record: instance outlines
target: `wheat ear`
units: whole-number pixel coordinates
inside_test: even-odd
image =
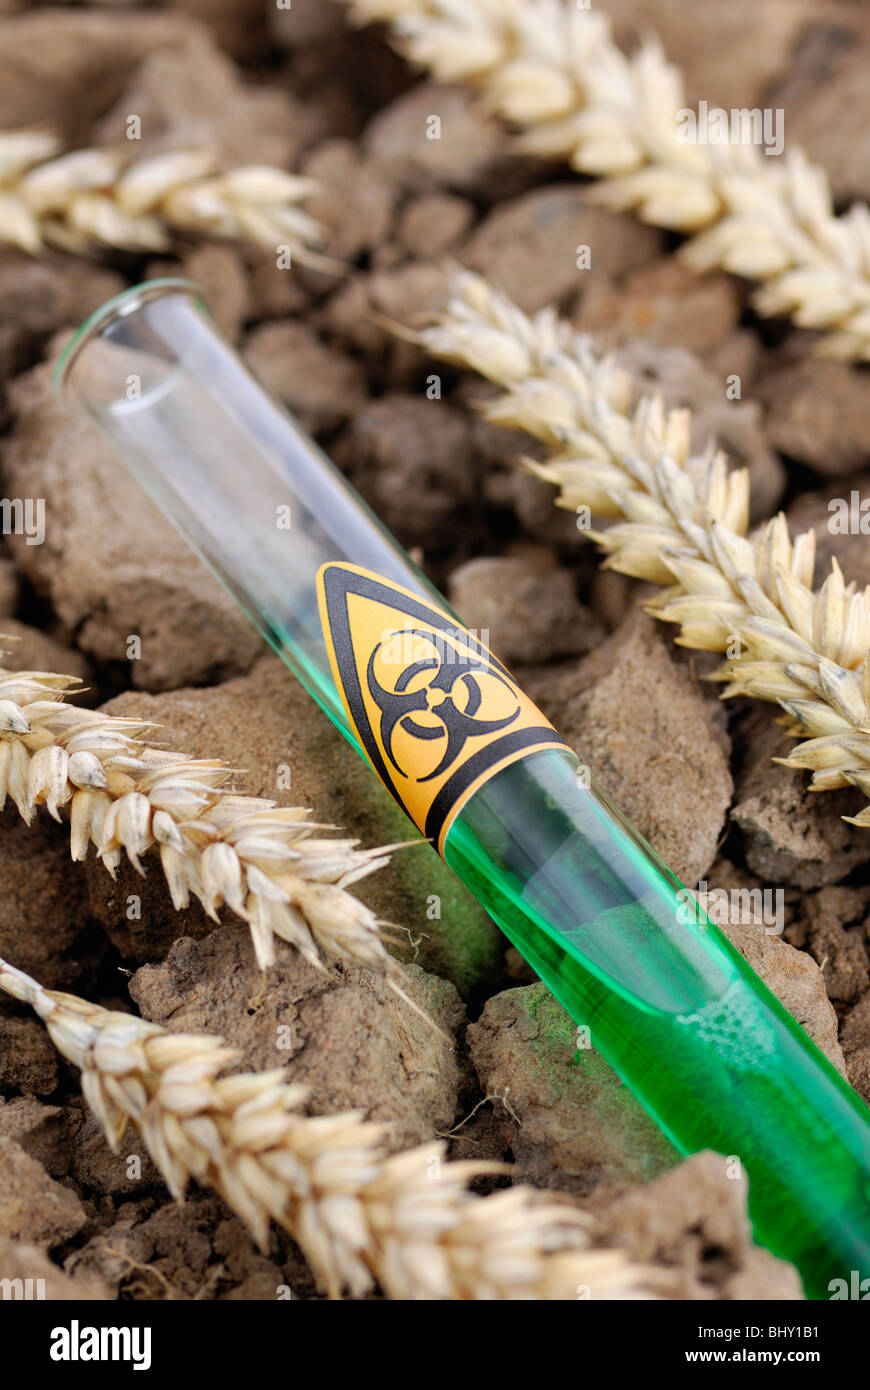
[[[260,1073],[221,1075],[237,1056],[216,1037],[171,1033],[131,1015],[108,1011],[70,995],[50,991],[0,958],[0,989],[30,1005],[44,1022],[58,1051],[81,1069],[83,1092],[115,1151],[129,1122],[136,1126],[175,1199],[181,1199],[190,1179],[216,1190],[247,1223],[261,1247],[266,1249],[271,1220],[286,1228],[302,1248],[317,1277],[334,1298],[344,1290],[361,1297],[377,1283],[393,1299],[576,1299],[585,1291],[600,1299],[651,1298],[654,1273],[631,1264],[619,1250],[591,1249],[591,1221],[571,1203],[520,1185],[480,1199],[467,1190],[471,1177],[504,1170],[500,1164],[443,1161],[444,1144],[436,1141],[389,1158],[384,1151],[384,1127],[363,1121],[359,1111],[312,1118],[298,1114],[306,1088],[285,1082],[281,1069]]]
[[[272,249],[286,243],[302,262],[318,265],[323,259],[309,248],[320,239],[320,228],[299,204],[317,185],[312,181],[269,166],[246,166],[227,172],[215,172],[214,158],[206,151],[175,151],[131,161],[121,151],[89,149],[58,155],[58,141],[50,132],[0,132],[0,240],[35,255],[47,244],[77,254],[89,254],[102,246],[143,251],[166,251],[178,233],[250,242]]]
[[[780,160],[768,158],[753,144],[680,144],[677,114],[686,108],[682,78],[653,40],[646,40],[630,58],[615,45],[607,17],[560,0],[346,0],[359,22],[387,21],[395,45],[411,60],[430,69],[437,80],[470,84],[481,92],[486,107],[520,128],[522,149],[546,158],[566,159],[577,171],[605,181],[592,194],[612,208],[634,211],[645,222],[693,235],[681,254],[698,271],[717,267],[763,283],[753,302],[761,315],[788,314],[802,327],[827,330],[819,350],[842,359],[870,360],[870,209],[859,203],[842,216],[835,216],[827,176],[796,149]]]
[[[666,587],[647,608],[656,618],[680,624],[679,644],[730,655],[715,677],[728,683],[724,695],[748,695],[782,705],[789,732],[801,741],[782,764],[811,770],[816,791],[854,785],[870,797],[870,590],[846,584],[836,559],[817,593],[812,587],[816,536],[810,531],[791,540],[782,514],[767,523],[758,538],[748,539],[749,477],[746,468],[729,472],[725,456],[711,444],[701,453],[690,452],[690,412],[666,409],[659,397],[645,397],[634,407],[634,382],[611,357],[598,357],[591,343],[548,308],[531,319],[481,277],[461,271],[453,278],[448,306],[437,322],[417,337],[435,355],[472,369],[501,386],[502,394],[482,407],[489,421],[525,432],[544,443],[550,456],[543,462],[524,460],[527,467],[559,489],[558,506],[611,520],[609,528],[589,534],[607,552],[606,567]],[[847,820],[870,827],[870,807]]]
[[[156,845],[175,909],[185,909],[193,893],[213,919],[223,903],[249,924],[259,965],[265,969],[274,961],[276,936],[288,942],[315,966],[322,968],[321,951],[388,974],[393,983],[400,968],[385,950],[382,926],[373,912],[348,891],[350,885],[388,863],[389,849],[358,850],[354,840],[331,838],[316,833],[331,828],[310,822],[301,808],[281,808],[269,800],[235,794],[230,784],[234,771],[219,760],[194,760],[147,745],[153,724],[73,707],[63,695],[78,683],[74,677],[43,672],[11,672],[0,668],[0,810],[9,796],[28,824],[41,803],[57,821],[63,808],[69,813],[72,860],[84,860],[90,843],[113,876],[124,852],[141,874],[141,855]]]

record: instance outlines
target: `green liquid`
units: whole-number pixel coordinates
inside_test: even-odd
[[[749,1176],[751,1217],[757,1242],[798,1266],[809,1298],[831,1298],[830,1281],[870,1278],[870,1111],[715,926],[678,896],[682,886],[600,790],[583,786],[574,756],[556,749],[535,754],[505,769],[477,792],[451,827],[444,856],[577,1023],[589,1026],[593,1046],[606,1058],[678,1149],[686,1154],[707,1148],[738,1158]]]

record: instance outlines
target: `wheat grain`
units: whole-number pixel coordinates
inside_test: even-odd
[[[575,1299],[587,1290],[594,1298],[653,1298],[656,1274],[631,1264],[620,1251],[591,1248],[592,1221],[570,1203],[520,1185],[481,1199],[468,1192],[470,1178],[504,1169],[497,1164],[443,1161],[445,1144],[435,1141],[399,1155],[385,1156],[384,1127],[363,1121],[359,1111],[312,1118],[299,1114],[306,1088],[286,1083],[280,1069],[262,1073],[221,1075],[237,1056],[216,1037],[170,1033],[134,1016],[108,1011],[70,995],[48,991],[0,958],[0,990],[28,1003],[44,1022],[58,1051],[81,1070],[83,1092],[115,1151],[128,1124],[136,1126],[175,1199],[181,1199],[190,1179],[216,1190],[247,1223],[262,1249],[267,1247],[270,1221],[290,1231],[331,1296],[366,1294],[377,1282],[389,1297],[408,1299]]]
[[[319,265],[323,259],[310,249],[321,238],[318,225],[299,204],[317,185],[312,181],[269,166],[248,166],[216,173],[214,158],[206,151],[175,151],[135,160],[114,149],[88,149],[58,155],[59,143],[52,134],[39,131],[0,133],[0,240],[35,255],[47,244],[77,254],[88,254],[102,246],[153,252],[168,250],[178,233],[252,242],[271,250],[286,244],[301,262]]]
[[[643,221],[691,235],[681,254],[696,271],[717,267],[764,283],[753,301],[761,315],[788,314],[802,327],[826,330],[818,349],[841,359],[870,360],[870,210],[863,203],[836,217],[826,175],[796,149],[780,160],[768,158],[752,143],[691,144],[678,141],[677,113],[686,109],[682,77],[666,60],[657,42],[647,39],[630,58],[615,45],[606,16],[557,0],[346,0],[358,22],[386,21],[396,47],[442,81],[471,84],[481,92],[485,107],[521,129],[520,148],[542,157],[568,160],[577,171],[603,181],[591,194],[614,209],[635,211]]]
[[[358,850],[355,840],[334,838],[318,833],[331,828],[311,822],[301,808],[280,808],[271,800],[239,795],[231,787],[232,770],[219,760],[194,759],[148,746],[149,723],[74,707],[63,698],[78,682],[72,677],[44,672],[11,672],[0,668],[0,810],[9,796],[28,825],[40,804],[58,821],[63,810],[69,815],[72,859],[83,860],[91,843],[113,877],[124,853],[141,874],[141,856],[156,847],[176,911],[186,908],[193,894],[213,919],[223,903],[249,924],[258,962],[264,970],[274,961],[276,936],[293,945],[312,965],[322,968],[321,951],[387,973],[394,988],[400,969],[384,948],[384,929],[374,913],[348,891],[349,886],[389,862],[389,849]]]
[[[525,461],[527,467],[559,489],[557,504],[574,512],[583,507],[614,524],[590,535],[607,553],[606,567],[667,587],[647,608],[657,619],[680,624],[679,644],[729,655],[716,677],[727,682],[725,695],[747,695],[778,703],[786,712],[786,728],[801,741],[783,764],[812,771],[815,791],[854,785],[870,797],[870,590],[846,584],[836,560],[818,591],[812,590],[816,538],[812,531],[791,539],[783,515],[769,521],[758,538],[748,539],[749,475],[745,468],[729,472],[725,456],[712,445],[697,455],[690,450],[690,416],[687,410],[666,410],[660,397],[645,397],[635,404],[632,378],[610,357],[598,357],[591,343],[548,308],[531,319],[477,275],[461,271],[453,277],[449,304],[437,323],[417,336],[434,355],[471,368],[500,386],[503,393],[483,407],[489,421],[524,431],[545,444],[549,455],[545,462]],[[870,827],[869,806],[849,820]]]

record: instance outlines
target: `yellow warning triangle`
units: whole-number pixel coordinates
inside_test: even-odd
[[[487,647],[449,612],[415,592],[355,565],[331,562],[320,569],[317,582],[321,619],[333,674],[349,720],[375,772],[421,831],[442,849],[450,824],[471,795],[500,769],[539,748],[562,743],[554,729]]]

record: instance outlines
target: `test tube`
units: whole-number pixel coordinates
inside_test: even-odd
[[[131,473],[239,602],[250,619],[507,935],[682,1154],[710,1147],[744,1166],[748,1176],[755,1238],[799,1267],[809,1297],[830,1298],[834,1280],[870,1279],[870,1111],[602,790],[492,652],[465,626],[315,443],[257,381],[217,329],[195,285],[163,278],[126,290],[93,315],[67,347],[55,375],[60,398],[88,412]]]

